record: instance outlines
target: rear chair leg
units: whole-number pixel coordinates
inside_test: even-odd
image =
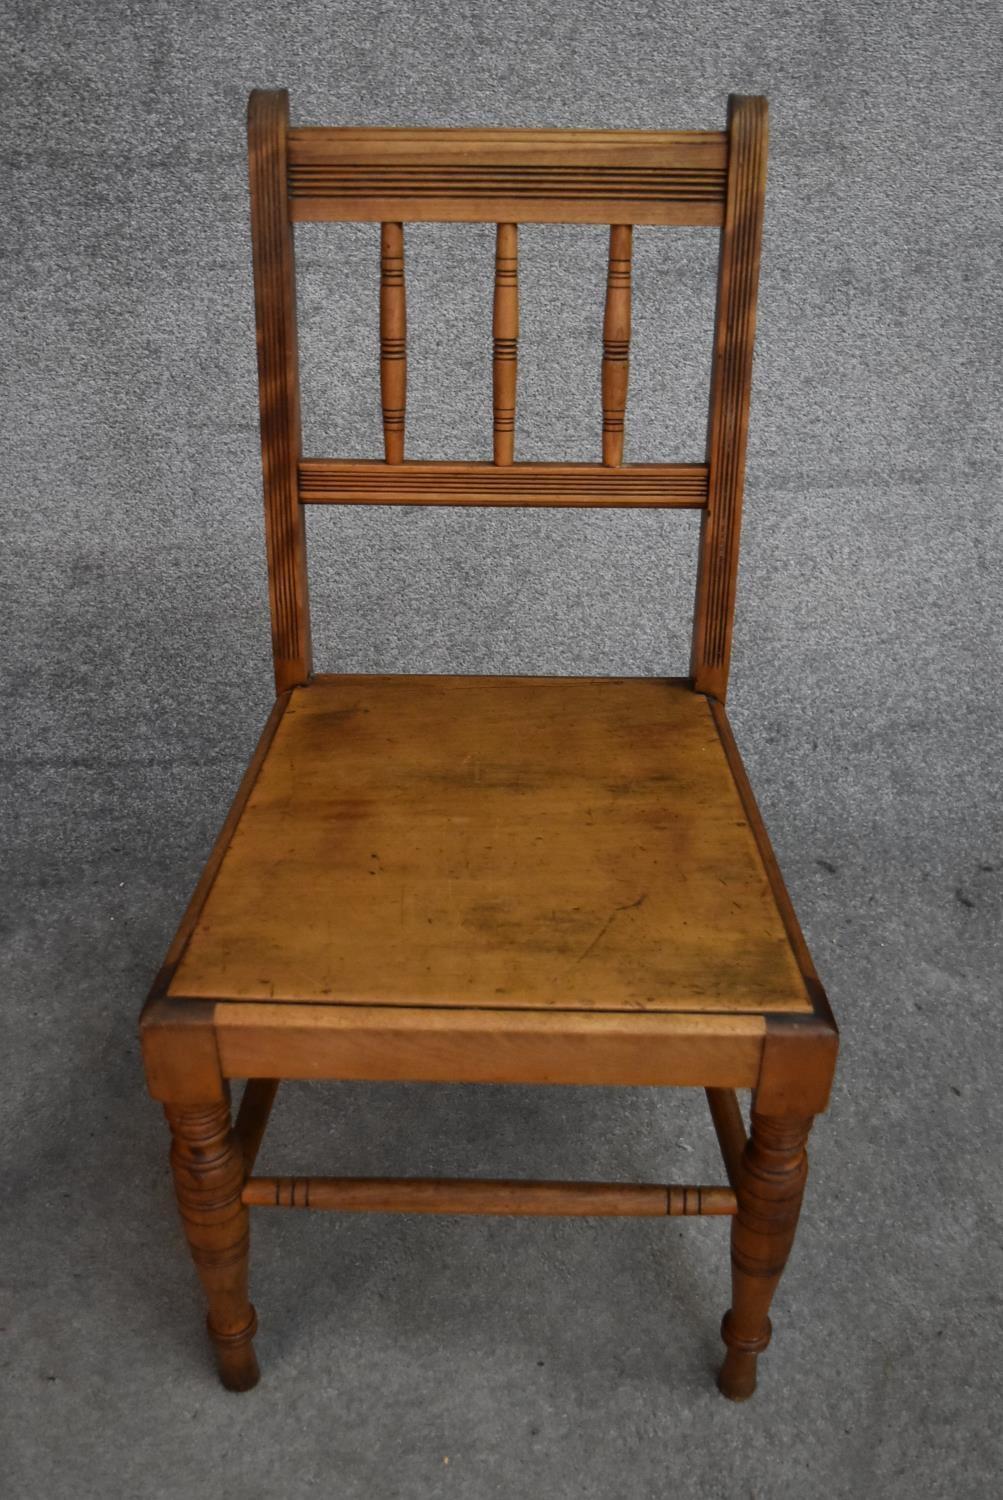
[[[208,1330],[214,1343],[221,1381],[232,1391],[248,1391],[259,1381],[259,1371],[252,1340],[256,1330],[256,1315],[248,1299],[249,1214],[240,1199],[245,1174],[242,1150],[230,1124],[229,1106],[224,1101],[197,1105],[164,1106],[173,1137],[171,1164],[179,1208],[193,1258],[208,1301]]]
[[[264,1078],[252,1078],[247,1081],[234,1126],[234,1131],[242,1153],[246,1174],[251,1174],[268,1124],[280,1080]]]
[[[750,1138],[743,1154],[736,1187],[738,1210],[732,1222],[731,1252],[732,1270],[732,1306],[723,1319],[722,1336],[728,1350],[717,1382],[723,1394],[734,1401],[748,1398],[755,1392],[757,1357],[767,1347],[771,1336],[769,1308],[793,1243],[807,1174],[806,1140],[813,1118],[764,1116],[752,1111]]]

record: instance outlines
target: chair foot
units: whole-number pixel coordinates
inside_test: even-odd
[[[768,1344],[772,1330],[767,1318],[766,1335],[749,1343],[739,1340],[735,1332],[732,1314],[728,1312],[722,1322],[721,1336],[727,1346],[725,1358],[718,1376],[718,1388],[727,1399],[734,1401],[748,1400],[756,1390],[758,1356]]]
[[[241,1145],[231,1127],[228,1103],[220,1101],[206,1104],[164,1107],[173,1135],[171,1162],[179,1209],[193,1259],[208,1302],[208,1330],[214,1345],[222,1384],[229,1390],[246,1391],[258,1382],[259,1372],[253,1345],[257,1317],[247,1295],[249,1235],[249,1214],[241,1199],[245,1173]]]
[[[718,1379],[719,1390],[730,1400],[747,1400],[756,1390],[758,1356],[769,1344],[772,1331],[768,1311],[794,1240],[807,1172],[806,1140],[813,1118],[772,1118],[752,1112],[752,1131],[743,1155],[736,1188],[738,1207],[732,1226],[732,1306],[722,1321],[722,1338],[728,1348]]]
[[[734,1402],[741,1402],[749,1399],[755,1392],[757,1381],[757,1355],[738,1351],[729,1351],[721,1367],[717,1381],[718,1388],[722,1395]]]
[[[243,1392],[253,1389],[259,1382],[260,1372],[253,1342],[257,1327],[256,1314],[251,1306],[251,1318],[246,1328],[235,1333],[218,1333],[214,1327],[211,1318],[207,1319],[208,1331],[214,1345],[218,1370],[221,1382],[226,1389],[233,1392]]]

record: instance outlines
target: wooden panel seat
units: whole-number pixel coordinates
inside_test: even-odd
[[[678,681],[478,677],[343,677],[321,678],[291,694],[169,991],[172,995],[253,1001],[708,1012],[809,1012],[811,1005],[707,699]]]

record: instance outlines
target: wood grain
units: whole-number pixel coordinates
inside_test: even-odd
[[[727,689],[736,589],[766,175],[767,139],[767,102],[761,97],[732,96],[729,102],[729,163],[726,207],[720,254],[708,443],[709,497],[701,528],[691,668],[696,689],[723,700]]]
[[[306,681],[312,668],[304,519],[298,497],[297,469],[301,448],[294,252],[285,196],[288,101],[287,91],[253,91],[248,107],[248,139],[262,459],[274,668],[277,693]]]
[[[489,1005],[553,1008],[807,1012],[811,1009],[706,701],[681,684],[650,679],[547,679],[346,676],[320,679],[293,694],[170,990],[193,997],[369,1004]]]
[[[607,1085],[752,1087],[758,1075],[766,1024],[761,1015],[651,1013],[398,1006],[318,1005],[219,1002],[214,1009],[220,1062],[228,1077],[257,1076],[267,1067],[283,1078],[379,1081]]]
[[[682,224],[717,225],[722,221],[726,173],[726,138],[718,132],[577,132],[485,130],[333,129],[304,128],[291,132],[288,185],[290,214],[294,220],[405,220]]]
[[[622,463],[628,378],[631,317],[631,273],[632,229],[629,224],[613,224],[610,228],[606,295],[603,331],[603,351],[601,385],[602,395],[602,443],[603,465],[616,467]]]
[[[509,465],[513,464],[516,409],[517,358],[519,323],[518,300],[518,226],[513,223],[498,223],[496,231],[496,244],[493,319],[493,451],[495,465]]]
[[[823,1112],[828,1106],[839,1050],[839,1032],[826,1004],[824,1012],[796,1018],[776,1016],[768,1018],[760,1072],[754,1093],[754,1108],[776,1117],[805,1116]],[[811,993],[814,1000],[820,991],[819,987]]]
[[[380,376],[385,455],[387,464],[399,464],[403,461],[406,411],[406,295],[404,275],[404,251],[403,226],[399,221],[381,225],[380,298]]]
[[[663,508],[700,509],[706,502],[708,469],[703,465],[627,465],[614,470],[595,464],[521,463],[501,466],[480,462],[409,462],[390,469],[376,460],[303,459],[299,467],[300,500],[305,504],[338,504],[550,507]]]
[[[248,1179],[241,1197],[246,1206],[280,1207],[357,1212],[398,1212],[447,1214],[615,1217],[727,1216],[736,1213],[735,1191],[717,1186],[551,1182],[519,1180],[383,1178],[261,1177]]]

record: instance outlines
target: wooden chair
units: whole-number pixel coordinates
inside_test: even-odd
[[[838,1034],[775,860],[723,708],[732,632],[766,161],[766,100],[733,96],[725,132],[677,133],[289,128],[286,92],[253,92],[249,110],[251,201],[267,547],[277,702],[144,1011],[140,1028],[150,1092],[164,1104],[173,1136],[172,1167],[184,1228],[208,1301],[208,1325],[224,1386],[245,1391],[258,1380],[248,1286],[249,1207],[496,1214],[731,1216],[732,1304],[724,1319],[720,1389],[733,1400],[750,1396],[771,1329],[767,1312],[793,1240],[806,1176],[805,1143],[814,1115],[827,1107]],[[677,507],[702,511],[690,678],[665,680],[314,675],[311,666],[303,512],[306,504]],[[729,1186],[254,1176],[254,1163],[281,1078],[705,1087]],[[406,462],[404,221],[495,221],[494,463]],[[515,463],[518,221],[611,224],[602,367],[602,464]],[[708,442],[703,463],[623,465],[633,224],[722,227]],[[301,457],[292,225],[317,220],[380,222],[380,351],[385,461]],[[734,1090],[754,1090],[748,1138]],[[248,1079],[234,1124],[229,1105],[230,1079]]]

